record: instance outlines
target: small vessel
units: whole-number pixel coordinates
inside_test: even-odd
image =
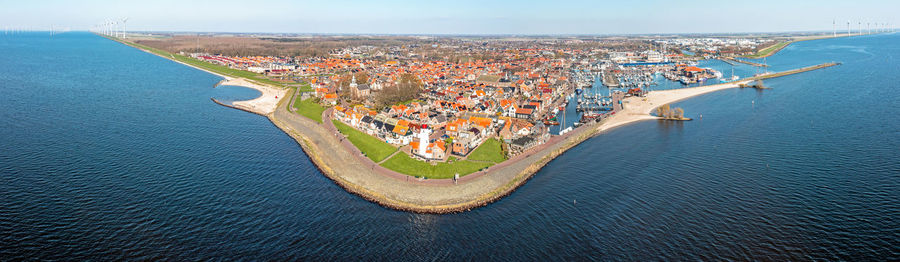
[[[555,115],[554,117],[547,119],[546,119],[542,122],[546,125],[551,126],[553,126],[561,124],[557,121],[557,117]]]

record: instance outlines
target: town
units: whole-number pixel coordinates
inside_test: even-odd
[[[624,97],[643,96],[661,81],[669,81],[686,85],[702,84],[710,78],[722,83],[737,80],[736,76],[725,77],[721,71],[698,67],[698,60],[718,59],[730,64],[738,62],[754,63],[739,57],[754,54],[783,41],[771,36],[758,38],[726,37],[703,37],[556,38],[397,37],[379,40],[319,39],[328,45],[309,40],[286,37],[212,36],[175,36],[162,41],[157,38],[135,39],[136,43],[173,49],[170,45],[183,46],[180,55],[215,65],[260,75],[265,83],[297,87],[299,99],[294,103],[307,108],[298,112],[319,122],[334,120],[341,133],[356,132],[369,137],[348,136],[355,146],[376,163],[389,161],[390,156],[401,153],[418,161],[434,164],[468,160],[478,164],[462,171],[464,175],[518,155],[581,126],[599,122],[624,109]],[[251,46],[236,54],[226,47],[203,47],[239,41],[241,46]],[[286,56],[286,49],[299,49],[303,52]],[[392,170],[405,173],[398,163]],[[469,157],[486,144],[477,157]],[[345,43],[335,47],[334,42]],[[253,46],[266,46],[254,50]]]
[[[429,162],[443,162],[463,159],[487,141],[499,141],[503,160],[512,157],[581,125],[599,121],[614,114],[623,107],[621,100],[628,96],[642,96],[655,84],[653,75],[660,74],[666,79],[684,84],[693,84],[717,78],[725,82],[721,72],[696,66],[699,59],[751,54],[777,41],[762,39],[730,38],[614,39],[592,40],[570,39],[533,39],[527,40],[431,38],[398,45],[378,45],[366,44],[332,49],[319,56],[244,56],[221,53],[183,51],[179,53],[198,60],[235,69],[261,74],[275,82],[304,84],[302,100],[333,109],[329,117],[394,147],[413,158]],[[578,121],[559,123],[570,103],[577,103]],[[606,95],[587,95],[584,89],[609,88]]]

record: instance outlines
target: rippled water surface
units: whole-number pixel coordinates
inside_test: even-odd
[[[67,33],[50,38],[42,33],[0,36],[0,220],[0,260],[38,259],[164,259],[195,260],[212,258],[354,260],[365,258],[427,260],[536,260],[580,258],[638,260],[804,260],[811,259],[888,260],[900,258],[900,88],[900,35],[869,36],[795,43],[767,61],[776,71],[833,61],[845,63],[838,67],[766,81],[774,89],[763,91],[734,89],[709,94],[678,103],[695,121],[679,123],[644,122],[619,128],[581,144],[551,163],[514,194],[484,208],[453,215],[421,215],[388,210],[343,191],[319,173],[295,142],[262,117],[213,104],[210,97],[228,101],[254,98],[259,92],[237,87],[212,88],[219,78],[86,33]]]

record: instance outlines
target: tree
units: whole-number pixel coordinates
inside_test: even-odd
[[[684,113],[683,109],[679,107],[674,109],[674,118],[678,119],[682,119],[684,117]]]
[[[368,83],[369,79],[369,77],[367,73],[363,71],[361,71],[355,74],[357,84],[364,84]]]
[[[420,79],[414,75],[406,73],[401,75],[399,81],[393,86],[383,88],[375,97],[375,102],[377,107],[382,108],[386,106],[418,98],[422,90],[423,85]]]
[[[668,103],[657,108],[657,114],[659,117],[668,118],[670,109],[670,105],[669,107]]]
[[[337,93],[341,96],[346,96],[350,94],[349,86],[351,82],[352,77],[352,73],[348,73],[341,75],[335,84],[338,88]]]

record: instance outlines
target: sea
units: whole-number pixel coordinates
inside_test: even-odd
[[[772,72],[835,61],[841,66],[768,80],[769,90],[728,89],[677,102],[692,122],[641,122],[610,130],[581,144],[549,163],[519,190],[496,202],[467,212],[443,215],[416,214],[388,209],[346,192],[320,173],[296,143],[264,117],[216,105],[210,98],[228,101],[251,99],[260,93],[241,87],[213,87],[221,78],[85,32],[61,33],[31,32],[0,36],[0,260],[306,260],[329,261],[358,260],[420,261],[467,260],[488,261],[607,260],[840,260],[863,261],[900,259],[900,49],[900,34],[888,34],[799,42],[766,59]],[[731,66],[720,61],[704,61],[700,66],[714,68],[730,76]],[[745,78],[756,73],[757,68],[739,65],[735,72]]]

